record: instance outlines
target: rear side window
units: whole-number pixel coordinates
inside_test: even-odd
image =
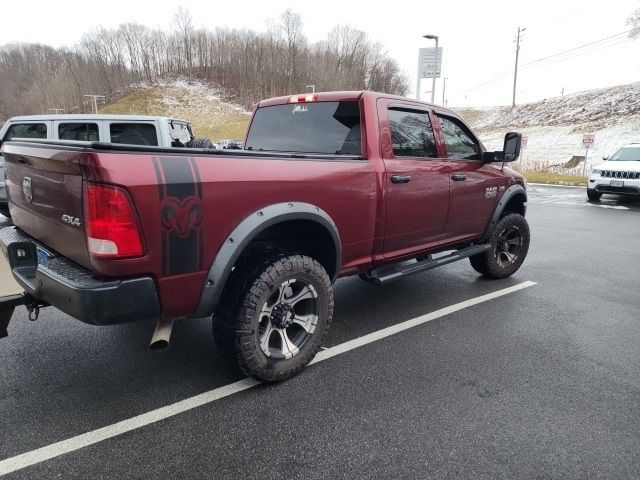
[[[437,158],[437,153],[435,139],[431,123],[427,112],[401,109],[388,109],[388,116],[392,147],[394,156],[399,157],[420,157]]]
[[[47,126],[43,123],[31,123],[29,124],[16,124],[9,127],[4,139],[6,141],[15,138],[28,138],[47,139]]]
[[[329,154],[340,154],[361,155],[360,111],[358,101],[347,102],[323,102],[280,105],[259,108],[255,113],[248,135],[245,148],[251,150]]]
[[[447,151],[448,158],[453,159],[480,159],[480,148],[479,143],[464,125],[464,124],[455,118],[438,115],[440,123],[441,131],[443,136]]]
[[[136,123],[112,123],[110,126],[110,135],[111,143],[153,146],[158,146],[156,129],[154,125],[150,124]]]
[[[94,123],[61,123],[58,127],[58,138],[62,140],[91,141],[99,141],[98,125]]]

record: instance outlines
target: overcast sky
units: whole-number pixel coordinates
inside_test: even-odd
[[[406,73],[413,95],[416,81],[418,47],[433,46],[433,42],[420,37],[425,34],[438,34],[444,50],[443,75],[447,77],[447,97],[449,106],[511,104],[515,46],[513,42],[518,26],[526,27],[523,37],[517,97],[519,103],[560,95],[562,89],[568,94],[588,89],[640,81],[640,39],[632,41],[623,35],[572,53],[573,58],[559,57],[525,66],[529,62],[624,32],[627,15],[640,6],[639,0],[614,0],[598,2],[579,0],[528,0],[510,1],[486,0],[365,2],[328,0],[311,2],[299,0],[243,0],[234,2],[183,0],[110,0],[106,2],[84,3],[80,9],[73,2],[65,5],[49,0],[33,0],[26,2],[2,2],[0,45],[15,42],[39,42],[58,47],[74,45],[84,32],[102,25],[107,27],[134,21],[155,27],[169,28],[173,14],[179,5],[190,10],[197,25],[212,28],[216,26],[241,27],[264,30],[266,18],[277,18],[286,8],[292,8],[303,16],[306,36],[311,40],[322,39],[335,24],[348,23],[368,33],[373,39],[383,42],[391,56],[397,60]],[[431,80],[423,80],[421,90],[424,99],[430,98]],[[442,101],[442,80],[438,79],[436,102]]]

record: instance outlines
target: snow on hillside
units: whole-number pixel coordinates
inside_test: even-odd
[[[179,78],[151,83],[142,83],[131,85],[127,93],[114,102],[101,108],[101,113],[129,114],[144,114],[166,116],[185,119],[193,124],[196,136],[214,140],[243,138],[251,114],[242,107],[223,100],[221,92],[216,88],[194,79]]]
[[[603,156],[611,156],[619,147],[634,141],[640,141],[640,82],[615,87],[590,91],[569,96],[546,99],[540,102],[518,106],[514,109],[507,107],[489,107],[481,109],[456,109],[472,126],[489,149],[501,149],[504,135],[507,131],[518,131],[528,138],[528,144],[522,156],[522,169],[527,170],[538,170],[553,165],[563,164],[568,161],[575,155],[584,155],[585,151],[581,144],[583,134],[596,134],[596,145],[589,150],[588,167],[601,163]],[[566,173],[581,173],[581,166],[572,170],[568,169]]]

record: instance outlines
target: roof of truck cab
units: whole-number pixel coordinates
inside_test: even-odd
[[[189,123],[187,120],[169,117],[142,115],[129,115],[107,114],[54,114],[52,115],[33,115],[12,117],[6,122],[40,121],[59,121],[80,120],[84,121],[93,120],[110,120],[133,121],[141,121],[170,120]]]
[[[357,101],[363,96],[371,96],[377,98],[385,98],[394,99],[400,101],[406,101],[415,102],[429,106],[435,106],[427,102],[406,97],[365,90],[357,91],[339,91],[308,93],[300,93],[284,96],[266,99],[259,102],[258,108],[268,106],[281,105],[290,103],[291,97],[302,97],[308,95],[314,95],[316,99],[314,101],[318,102],[345,101]]]

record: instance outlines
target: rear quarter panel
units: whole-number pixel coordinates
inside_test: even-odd
[[[365,160],[319,160],[210,156],[161,155],[101,152],[91,154],[84,168],[86,179],[123,186],[129,191],[137,210],[147,249],[145,258],[115,261],[91,260],[93,269],[106,276],[136,275],[146,273],[154,275],[158,283],[164,316],[177,317],[190,314],[197,304],[208,271],[220,247],[232,230],[248,216],[266,206],[282,202],[295,201],[310,203],[326,211],[337,225],[342,245],[342,273],[356,270],[360,264],[370,262],[376,218],[377,180],[373,164]],[[162,223],[162,209],[168,206],[185,212],[186,223],[169,225]],[[201,219],[189,217],[188,211],[202,210]]]

